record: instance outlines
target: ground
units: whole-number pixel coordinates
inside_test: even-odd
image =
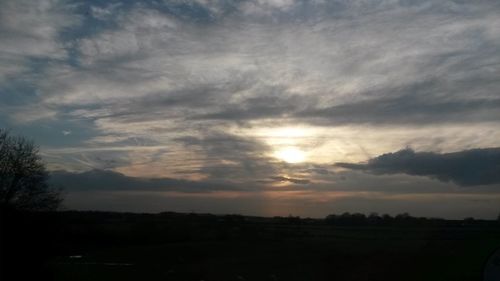
[[[51,258],[46,265],[55,280],[197,280],[365,280],[482,280],[482,273],[485,262],[494,250],[500,246],[500,225],[492,223],[475,223],[464,225],[457,221],[453,222],[427,223],[417,225],[413,223],[392,225],[333,225],[321,220],[303,220],[282,218],[268,219],[233,216],[222,217],[212,216],[170,214],[161,216],[115,214],[108,217],[97,214],[72,213],[70,218],[64,218],[64,238],[58,242],[59,254]]]

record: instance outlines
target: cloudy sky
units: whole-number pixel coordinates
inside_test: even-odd
[[[331,213],[349,212],[410,213],[414,215],[453,218],[473,217],[494,218],[500,211],[500,1],[428,0],[268,0],[44,1],[0,0],[0,126],[33,139],[40,147],[55,184],[66,187],[66,208],[153,212],[164,211],[235,213],[258,215],[293,215],[321,217]]]

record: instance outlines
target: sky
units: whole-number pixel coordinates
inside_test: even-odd
[[[0,0],[0,127],[36,141],[55,185],[64,187],[66,209],[148,212],[174,211],[248,215],[320,217],[341,212],[382,213],[451,218],[496,218],[500,211],[500,9],[500,1],[430,0],[252,0],[51,1]]]

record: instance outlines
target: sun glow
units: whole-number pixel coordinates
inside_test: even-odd
[[[316,135],[316,129],[303,127],[279,127],[277,128],[266,128],[258,129],[253,132],[254,135],[265,138],[267,142],[271,145],[282,145],[295,146],[298,142],[302,142]]]
[[[306,156],[305,152],[301,150],[296,147],[286,147],[276,151],[274,154],[275,157],[288,163],[297,163],[304,162],[306,158]]]

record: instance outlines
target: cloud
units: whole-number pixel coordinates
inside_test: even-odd
[[[191,192],[198,192],[205,193],[220,190],[229,190],[237,188],[221,182],[200,182],[166,178],[142,178],[126,176],[120,173],[107,170],[101,170],[95,169],[84,172],[78,172],[56,171],[51,172],[50,182],[54,185],[63,187],[67,192],[88,191],[144,191],[164,192],[168,191]]]
[[[470,99],[441,100],[434,98],[430,99],[425,97],[425,94],[412,93],[392,98],[387,98],[350,103],[323,108],[318,108],[307,110],[297,113],[298,116],[309,119],[311,123],[325,125],[354,124],[384,124],[395,125],[453,123],[470,123],[494,121],[500,119],[500,99],[496,98],[482,99],[468,98]]]
[[[204,159],[203,164],[198,171],[212,179],[222,179],[242,183],[254,182],[264,178],[269,178],[272,174],[276,173],[280,170],[282,165],[268,156],[270,149],[264,144],[254,139],[241,137],[221,132],[213,131],[215,132],[208,132],[201,138],[192,136],[179,138],[176,140],[181,143],[189,150],[196,149],[201,157]]]
[[[309,184],[311,180],[298,178],[293,178],[285,176],[275,176],[270,178],[273,179],[271,180],[282,182],[289,182],[295,184]]]
[[[442,154],[431,152],[416,152],[410,149],[401,150],[397,152],[385,154],[369,160],[367,164],[338,163],[335,165],[348,169],[365,171],[376,174],[405,174],[417,176],[424,176],[433,178],[446,182],[450,181],[462,186],[471,186],[500,184],[500,148],[486,148],[484,149],[474,149]]]
[[[143,128],[154,127],[168,132],[173,122],[184,129],[200,126],[226,126],[229,121],[245,127],[250,122],[307,123],[326,127],[347,124],[425,125],[431,122],[488,122],[497,118],[498,71],[496,67],[499,38],[492,27],[496,21],[493,2],[486,2],[475,6],[453,2],[412,4],[389,1],[370,3],[363,1],[245,1],[230,3],[226,1],[170,1],[163,6],[159,4],[90,6],[91,16],[101,17],[106,24],[95,25],[95,30],[81,35],[71,42],[75,45],[75,64],[54,64],[46,68],[40,81],[34,81],[41,106],[47,107],[55,118],[93,119],[97,129],[108,136],[128,125],[128,133],[141,137]],[[244,12],[250,6],[273,13],[258,15]],[[209,11],[213,22],[199,21],[204,8]],[[453,14],[468,15],[457,21]],[[424,84],[425,90],[414,90]],[[38,115],[27,120],[33,121]]]
[[[24,82],[35,82],[31,75],[34,68],[46,61],[62,61],[68,59],[69,43],[59,41],[60,34],[67,29],[77,26],[82,22],[82,16],[75,13],[75,7],[63,1],[42,0],[37,2],[21,0],[8,0],[0,2],[0,83],[11,83],[12,80],[24,80]]]
[[[113,3],[108,5],[104,7],[95,6],[91,6],[90,9],[91,15],[95,18],[101,20],[107,20],[116,13],[116,10],[120,8],[123,4],[118,2],[119,3]]]
[[[230,193],[208,194],[168,192],[161,194],[157,192],[103,192],[76,192],[67,195],[65,202],[65,206],[72,209],[83,210],[100,210],[130,212],[155,212],[174,211],[188,213],[195,212],[202,213],[255,215],[260,216],[287,216],[291,214],[303,217],[312,217],[323,218],[329,214],[340,214],[344,212],[359,212],[367,214],[374,212],[382,214],[387,213],[394,215],[404,212],[408,212],[412,215],[456,219],[461,219],[472,216],[476,218],[496,219],[498,212],[498,202],[500,198],[497,194],[423,194],[418,196],[410,195],[395,197],[377,193],[333,192],[284,192],[280,191],[246,194]]]
[[[426,215],[447,214],[451,216],[498,214],[498,149],[472,149],[496,146],[500,137],[500,16],[500,3],[496,0],[475,1],[311,0],[193,0],[145,1],[5,0],[0,2],[0,125],[36,140],[55,182],[65,185],[71,207],[145,211],[162,211],[166,209],[232,212],[239,210],[267,215],[296,213],[323,216],[331,212],[358,211],[400,212],[414,210]],[[288,164],[274,157],[276,151],[289,146],[302,150],[308,162]],[[406,150],[375,157],[406,146],[425,153]],[[475,187],[459,189],[456,185]],[[484,201],[471,203],[471,198]]]
[[[4,56],[11,57],[18,57],[65,58],[67,54],[64,44],[61,44],[58,39],[59,33],[64,29],[81,23],[81,16],[73,13],[73,7],[61,1],[42,0],[37,2],[18,0],[7,0],[0,3],[0,33],[2,37],[0,45],[0,59]]]
[[[18,129],[43,142],[43,151],[51,169],[86,170],[90,168],[111,169],[129,176],[181,178],[185,180],[220,180],[246,185],[281,175],[296,179],[307,179],[316,184],[347,184],[337,179],[342,175],[327,166],[333,162],[358,162],[375,155],[409,145],[417,149],[449,152],[473,148],[494,146],[499,137],[500,37],[497,1],[466,2],[462,1],[391,1],[338,0],[330,1],[255,0],[241,1],[209,0],[178,1],[102,2],[40,1],[36,4],[14,1],[2,1],[0,37],[0,78],[1,125]],[[279,161],[271,155],[287,142],[305,151],[311,163],[288,165]],[[263,127],[270,130],[298,126],[320,131],[304,138],[255,136]],[[73,132],[62,138],[62,130]],[[326,165],[314,169],[316,163]],[[349,182],[349,189],[357,184]]]

